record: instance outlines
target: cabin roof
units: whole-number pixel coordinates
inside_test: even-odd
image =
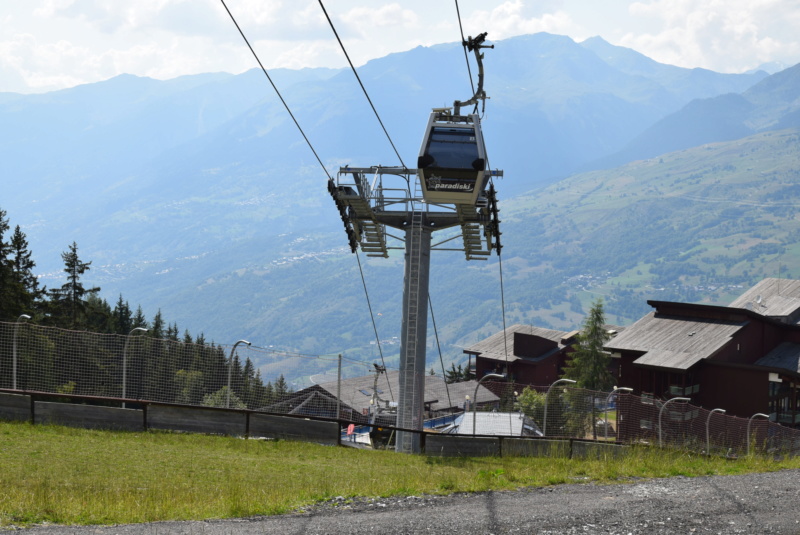
[[[755,365],[773,368],[784,369],[796,374],[800,373],[800,344],[789,342],[783,342],[756,362]]]
[[[664,315],[657,312],[650,312],[605,345],[608,351],[634,351],[644,353],[633,362],[637,365],[686,370],[701,360],[711,357],[730,341],[731,337],[748,323],[745,321],[728,321]]]
[[[473,380],[447,384],[441,376],[425,375],[425,388],[424,403],[429,404],[431,410],[438,411],[463,407],[466,394],[472,400],[475,395],[477,382]],[[361,410],[370,406],[375,382],[375,374],[341,380],[341,401],[356,410]],[[380,376],[377,383],[378,395],[383,400],[398,402],[399,392],[399,370],[389,370]],[[483,386],[479,385],[476,402],[480,405],[496,402],[500,398]],[[317,385],[335,398],[338,390],[337,380]]]
[[[519,413],[495,412],[466,412],[455,419],[453,423],[440,431],[445,434],[473,435],[471,434],[488,435],[517,436],[543,436],[537,424],[532,420]]]
[[[728,306],[735,308],[743,308],[754,311],[762,315],[776,317],[789,317],[800,311],[800,280],[770,278],[766,278],[747,290]]]
[[[464,349],[464,353],[475,354],[488,359],[513,362],[522,358],[514,354],[514,333],[520,333],[540,337],[555,342],[560,350],[566,346],[565,339],[575,335],[577,331],[568,332],[537,327],[530,325],[516,324]],[[542,358],[549,356],[552,352],[537,357]]]

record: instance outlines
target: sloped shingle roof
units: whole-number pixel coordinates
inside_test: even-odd
[[[800,280],[769,278],[765,278],[732,302],[729,306],[735,308],[744,308],[752,310],[762,315],[776,317],[785,317],[793,315],[800,309]]]
[[[559,348],[565,347],[561,342],[564,337],[570,334],[570,332],[542,328],[529,325],[516,324],[491,336],[464,349],[464,353],[478,354],[482,357],[497,360],[513,362],[521,358],[514,355],[514,334],[518,332],[543,338],[556,342]]]
[[[444,410],[454,407],[462,407],[467,394],[472,400],[478,382],[471,380],[458,383],[446,384],[442,377],[426,375],[424,402],[430,404],[431,410],[437,411]],[[375,375],[364,376],[342,380],[341,389],[341,398],[343,403],[359,411],[369,407],[373,392]],[[380,376],[377,383],[378,393],[381,399],[397,402],[399,394],[399,371],[390,370]],[[500,400],[497,396],[482,385],[478,389],[477,404],[491,403]],[[335,398],[337,393],[337,381],[331,381],[317,385]]]
[[[755,365],[773,368],[784,369],[796,374],[800,373],[800,344],[788,342],[784,342],[779,345],[762,358],[755,362]]]
[[[686,370],[701,360],[711,357],[729,341],[747,322],[728,322],[720,320],[701,319],[685,317],[671,316],[651,312],[626,329],[616,337],[608,342],[605,347],[608,351],[637,351],[645,353],[633,362],[640,365],[682,370]]]

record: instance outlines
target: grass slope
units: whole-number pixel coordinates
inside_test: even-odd
[[[130,433],[96,431],[0,421],[0,528],[38,523],[77,524],[109,524],[172,520],[205,519],[280,514],[335,497],[363,497],[486,491],[577,482],[624,482],[627,478],[732,474],[800,467],[797,458],[776,462],[755,457],[731,460],[637,448],[624,458],[604,460],[571,460],[563,458],[458,458],[445,459],[282,441],[257,441],[226,437],[156,432]]]

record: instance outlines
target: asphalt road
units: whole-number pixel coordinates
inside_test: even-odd
[[[800,469],[763,474],[644,480],[612,485],[574,484],[506,492],[360,500],[353,503],[339,498],[292,515],[197,522],[172,522],[111,526],[41,526],[23,530],[26,535],[110,535],[114,534],[147,535],[185,534],[191,535],[266,534],[497,534],[520,533],[553,534],[800,534]]]

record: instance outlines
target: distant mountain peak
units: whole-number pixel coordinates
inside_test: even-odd
[[[610,65],[623,70],[645,70],[652,73],[656,66],[665,66],[632,49],[612,44],[599,36],[593,36],[579,43],[582,47],[593,52]]]
[[[769,62],[760,64],[757,68],[747,71],[747,73],[756,73],[761,71],[765,72],[769,74],[775,74],[786,69],[791,66],[783,62],[778,61]]]

